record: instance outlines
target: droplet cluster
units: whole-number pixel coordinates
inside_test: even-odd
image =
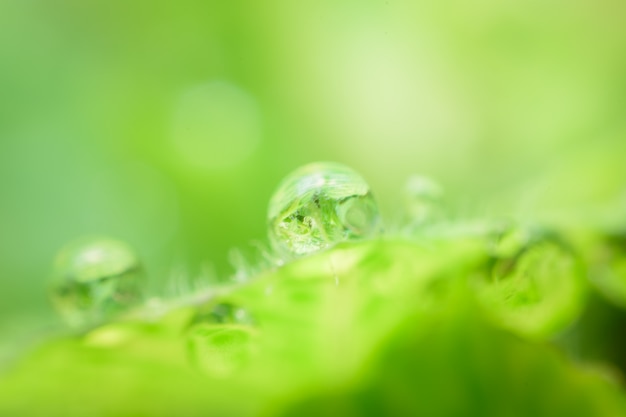
[[[506,327],[525,335],[544,336],[560,331],[573,322],[583,308],[584,276],[579,260],[559,236],[543,230],[510,223],[502,225],[486,233],[486,261],[468,278],[478,300],[487,312]],[[268,212],[268,235],[273,252],[266,257],[281,260],[272,264],[279,267],[286,260],[314,253],[341,242],[358,240],[374,236],[382,230],[378,206],[366,181],[357,173],[344,165],[328,162],[319,162],[304,166],[289,174],[280,184],[270,200]],[[57,309],[70,324],[80,326],[101,322],[139,303],[142,299],[143,276],[139,260],[134,251],[125,243],[107,238],[91,238],[77,241],[64,248],[57,258],[51,291],[51,298]],[[199,308],[188,328],[188,344],[193,360],[215,373],[228,373],[249,354],[249,343],[255,332],[256,324],[246,309],[227,303],[214,303],[208,308]],[[472,229],[441,221],[443,190],[437,183],[425,177],[412,176],[407,183],[405,199],[405,216],[412,230],[428,224],[437,224],[436,232],[448,238],[476,233]],[[597,273],[600,287],[617,294],[620,301],[626,299],[623,239],[608,239],[599,255],[609,267]],[[242,272],[238,283],[244,283],[251,274]],[[415,233],[423,239],[430,235]]]

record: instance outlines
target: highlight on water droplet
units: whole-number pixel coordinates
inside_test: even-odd
[[[371,236],[380,230],[380,219],[378,206],[370,190],[369,186],[361,176],[351,169],[343,165],[329,162],[318,162],[301,167],[287,176],[281,183],[271,198],[268,211],[269,237],[274,249],[283,255],[296,256],[308,254],[328,247],[339,242],[358,239]]]
[[[141,293],[143,274],[140,262],[133,249],[124,242],[108,238],[83,238],[64,247],[57,256],[50,289],[50,298],[55,307],[66,321],[72,326],[80,326],[90,323],[95,323],[124,310],[140,302],[142,298]]]
[[[443,203],[444,192],[442,187],[437,183],[428,177],[417,175],[412,175],[407,181],[405,188],[405,208],[409,221],[410,227],[422,226],[425,224],[433,222],[442,218],[444,214]]]
[[[255,352],[258,330],[254,325],[254,321],[247,310],[229,303],[220,303],[200,310],[191,321],[186,333],[188,357],[191,365],[214,377],[226,377],[241,369],[248,363]]]
[[[547,231],[528,229],[518,226],[510,225],[490,237],[490,258],[470,280],[476,291],[478,300],[488,314],[505,327],[520,334],[533,337],[548,337],[564,329],[576,319],[582,310],[586,289],[584,271],[580,261],[560,237]]]

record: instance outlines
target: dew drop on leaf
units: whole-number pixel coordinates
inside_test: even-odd
[[[72,243],[61,250],[56,260],[50,291],[50,297],[55,307],[69,324],[79,326],[100,321],[112,315],[120,312],[141,301],[141,286],[143,279],[142,269],[138,258],[132,248],[123,242],[107,238],[85,238]]]
[[[495,233],[491,242],[491,246],[490,250],[493,256],[500,259],[507,258],[513,258],[525,248],[531,241],[531,232],[529,228],[508,224],[506,225],[501,225],[500,229]]]
[[[591,281],[594,285],[604,296],[615,304],[626,309],[626,232],[614,232],[604,234],[598,236],[591,252],[591,262],[592,266],[591,277]]]
[[[490,247],[491,256],[488,261],[473,278],[472,282],[477,292],[478,299],[486,311],[505,327],[521,334],[533,337],[547,337],[560,331],[569,325],[578,317],[584,304],[585,284],[584,271],[579,260],[564,242],[557,236],[546,232],[531,230],[517,226],[511,226],[493,236]]]
[[[200,308],[196,313],[189,325],[199,324],[229,324],[252,325],[254,324],[254,320],[247,310],[231,303],[223,302]]]
[[[420,226],[439,219],[443,216],[443,200],[444,192],[441,186],[430,178],[418,175],[413,175],[408,180],[405,187],[405,209],[411,226]]]
[[[212,376],[219,377],[227,377],[246,365],[252,355],[254,344],[255,328],[232,325],[197,325],[189,329],[187,336],[187,345],[190,363],[196,368]]]
[[[312,253],[343,241],[360,239],[374,234],[380,229],[380,219],[378,207],[369,186],[361,176],[348,167],[336,163],[322,162],[307,165],[298,169],[287,176],[278,187],[270,201],[268,213],[269,237],[275,250],[284,255],[298,256]]]
[[[255,350],[258,330],[254,325],[254,321],[248,311],[229,303],[220,303],[200,310],[191,321],[186,333],[188,357],[191,365],[209,375],[216,377],[226,377],[244,367],[249,361]]]

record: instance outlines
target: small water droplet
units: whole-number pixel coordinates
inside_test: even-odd
[[[524,247],[530,243],[531,239],[531,233],[529,228],[525,227],[521,227],[510,223],[501,225],[495,233],[491,242],[491,246],[490,250],[493,256],[500,258],[511,258],[522,251]]]
[[[443,217],[443,198],[444,194],[443,189],[438,183],[427,177],[417,175],[413,175],[408,179],[405,189],[405,204],[406,210],[409,220],[411,226],[419,226],[430,223]]]
[[[576,319],[582,308],[585,289],[584,272],[578,259],[559,236],[543,231],[512,226],[493,235],[490,247],[491,258],[473,280],[479,300],[487,312],[507,328],[525,335],[543,337],[551,335],[563,329]]]
[[[196,325],[187,332],[187,347],[190,361],[193,366],[208,374],[218,377],[226,377],[245,366],[249,361],[254,349],[254,343],[255,333],[253,328],[231,325]]]
[[[280,254],[300,256],[320,250],[342,241],[357,239],[373,235],[380,229],[379,210],[368,185],[362,177],[351,169],[340,164],[324,162],[309,164],[293,172],[284,179],[272,197],[269,206],[269,236],[273,246]]]
[[[199,311],[191,321],[187,331],[187,346],[189,359],[193,366],[215,377],[225,377],[242,368],[248,363],[256,348],[256,339],[258,331],[254,325],[254,321],[248,311],[229,303],[220,303]]]
[[[202,307],[198,311],[194,316],[190,324],[191,325],[200,323],[207,324],[229,324],[252,325],[254,324],[254,320],[247,310],[231,303],[223,302]]]
[[[617,305],[626,308],[626,232],[613,232],[611,233],[606,233],[596,236],[595,242],[592,246],[590,262],[592,266],[591,275],[591,281],[605,297]]]
[[[70,244],[61,250],[56,260],[50,295],[53,304],[69,324],[77,326],[100,321],[113,314],[120,312],[141,301],[141,285],[143,276],[139,260],[133,250],[126,243],[106,238],[85,238]]]

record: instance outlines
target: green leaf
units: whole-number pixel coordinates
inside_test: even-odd
[[[118,417],[133,416],[372,415],[482,416],[626,415],[626,398],[618,386],[598,373],[580,368],[544,342],[528,341],[495,327],[478,302],[468,281],[470,273],[488,261],[483,240],[456,237],[453,241],[433,240],[418,242],[383,240],[345,244],[269,271],[244,284],[198,296],[204,302],[175,307],[159,319],[126,318],[83,333],[49,341],[28,354],[0,379],[0,416],[75,416]]]

